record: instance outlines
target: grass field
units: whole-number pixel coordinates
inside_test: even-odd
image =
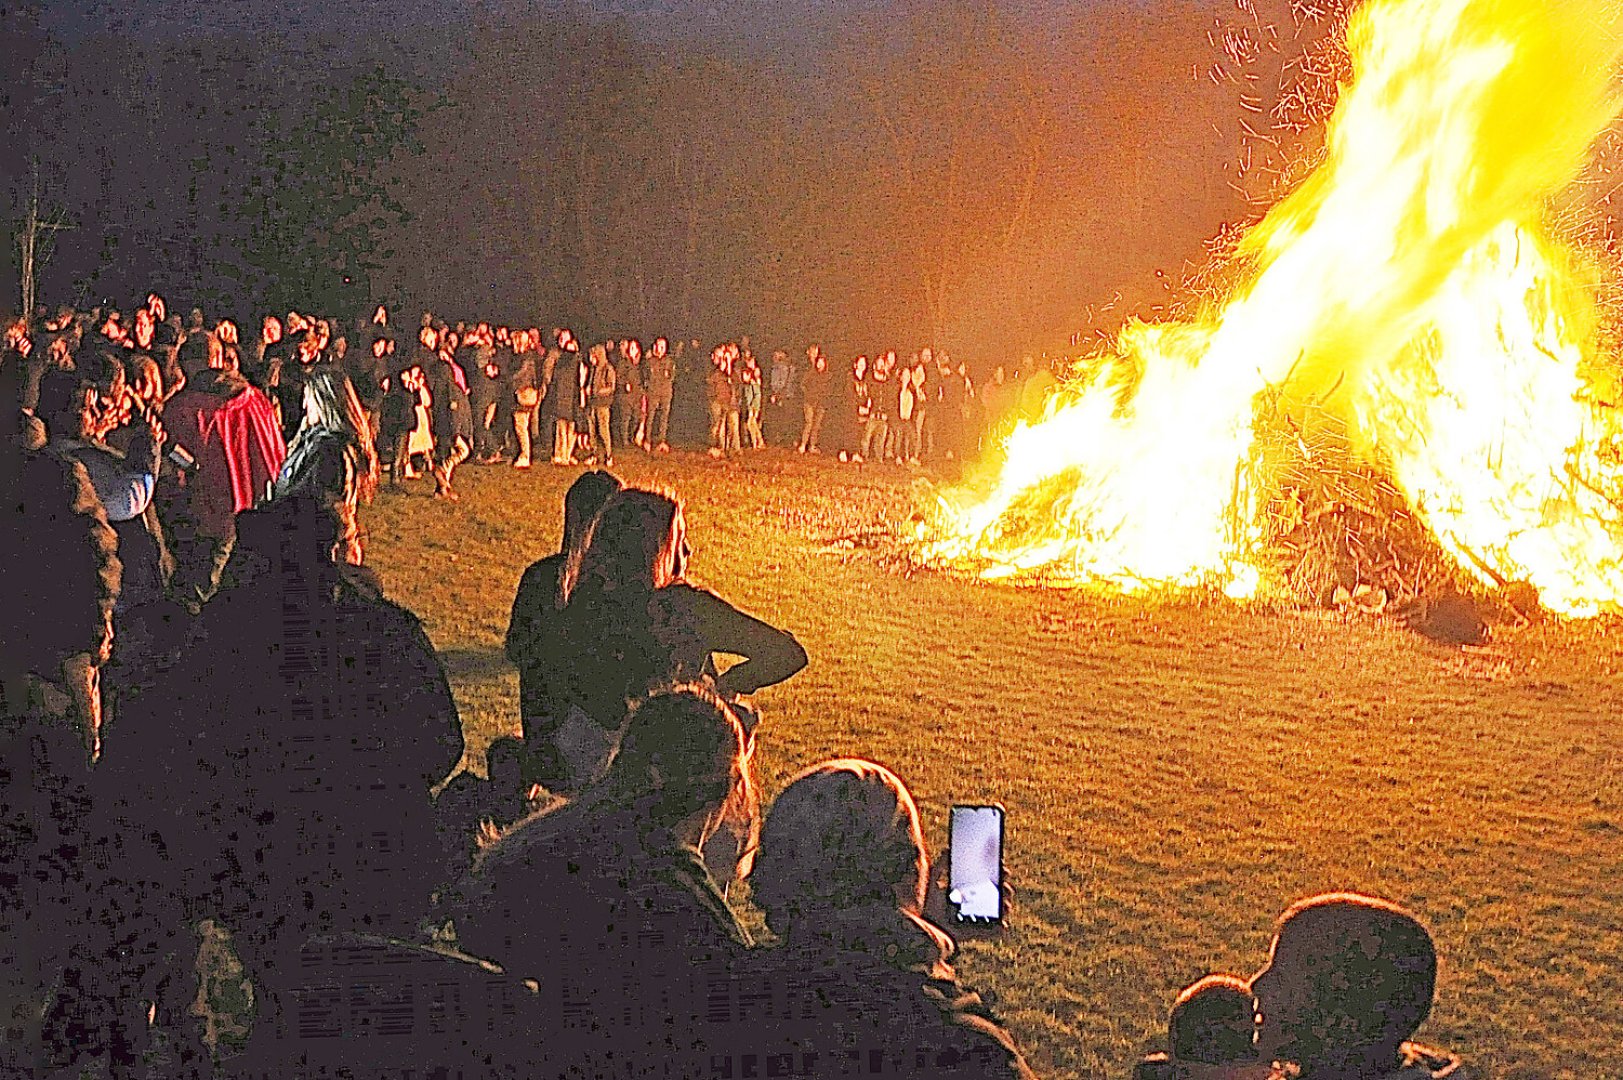
[[[959,972],[969,986],[990,990],[1040,1076],[1117,1078],[1159,1033],[1175,990],[1211,969],[1249,973],[1263,960],[1274,916],[1295,897],[1336,888],[1374,892],[1411,906],[1433,927],[1444,963],[1436,1008],[1421,1038],[1460,1051],[1482,1075],[1505,1079],[1623,1077],[1623,733],[1619,623],[1564,623],[1500,631],[1486,650],[1445,649],[1391,626],[1197,600],[1147,601],[991,586],[909,568],[864,544],[864,535],[909,514],[916,480],[898,470],[849,467],[769,452],[740,466],[685,455],[620,462],[629,482],[669,484],[686,498],[696,580],[797,635],[813,658],[801,676],[762,694],[761,775],[769,798],[798,767],[830,756],[866,756],[894,768],[918,796],[933,844],[944,845],[946,809],[953,801],[1000,801],[1009,808],[1009,875],[1018,899],[1003,940],[965,945]],[[510,601],[524,565],[557,548],[562,491],[579,470],[464,467],[459,504],[386,494],[367,512],[368,556],[394,597],[422,616],[451,676],[472,751],[516,724],[516,676],[500,653]]]

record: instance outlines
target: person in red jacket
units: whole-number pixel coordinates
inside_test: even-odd
[[[165,405],[164,424],[175,440],[193,453],[197,467],[182,474],[178,494],[171,501],[169,526],[177,541],[177,566],[172,582],[178,600],[194,613],[215,594],[234,543],[236,515],[253,507],[278,475],[287,452],[274,406],[264,393],[249,384],[214,338],[198,335],[181,347],[180,361],[187,378],[186,387]]]

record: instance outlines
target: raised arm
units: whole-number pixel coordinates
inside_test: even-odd
[[[731,668],[717,679],[717,690],[724,696],[747,694],[784,681],[801,671],[808,662],[807,653],[793,635],[739,610],[715,594],[701,589],[689,589],[688,595],[692,605],[691,614],[698,632],[711,652],[743,656],[744,660]]]

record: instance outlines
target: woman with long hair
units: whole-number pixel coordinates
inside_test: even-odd
[[[874,762],[847,759],[825,762],[802,771],[776,799],[762,826],[751,891],[779,945],[747,954],[734,971],[733,987],[740,1001],[771,1000],[781,1007],[750,1010],[728,1017],[713,1008],[716,1023],[707,1036],[712,1057],[759,1055],[760,1061],[789,1050],[842,1061],[855,1051],[883,1052],[885,1060],[950,1060],[954,1077],[1030,1078],[1030,1070],[1008,1033],[980,998],[960,985],[949,961],[956,947],[951,937],[924,916],[930,870],[917,805],[900,778]]]
[[[749,738],[732,709],[706,688],[685,685],[649,696],[630,716],[619,753],[603,779],[570,801],[540,810],[503,831],[447,896],[439,914],[452,919],[459,949],[499,963],[510,975],[538,981],[542,998],[553,1002],[564,1029],[540,1048],[554,1058],[547,1075],[629,1075],[625,1068],[672,1060],[697,1033],[706,971],[722,978],[751,941],[699,855],[707,839],[729,821],[753,836],[757,811]]]
[[[379,482],[379,464],[369,424],[352,384],[340,369],[324,366],[312,369],[303,386],[303,417],[272,490],[272,499],[284,499],[296,493],[312,494],[328,507],[340,529],[339,557],[353,565],[361,565],[363,551],[358,522],[358,504],[371,502]]]
[[[792,635],[744,613],[714,593],[689,583],[687,534],[681,502],[669,493],[628,488],[611,496],[597,516],[582,543],[571,552],[559,585],[559,617],[550,624],[547,654],[558,657],[542,694],[562,756],[577,784],[593,778],[607,762],[626,716],[628,703],[669,682],[703,682],[729,701],[786,680],[804,667],[808,656]],[[744,660],[720,674],[712,657],[716,652],[739,656]]]

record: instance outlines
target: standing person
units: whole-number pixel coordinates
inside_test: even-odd
[[[322,345],[318,332],[311,330],[297,338],[293,354],[282,363],[278,371],[274,396],[278,411],[284,442],[290,442],[302,421],[303,386],[310,373],[322,359]]]
[[[726,436],[726,452],[730,454],[740,453],[742,449],[741,432],[742,392],[742,367],[740,346],[734,343],[729,343],[724,346],[724,369],[731,385],[730,402],[727,415]],[[747,336],[743,341],[748,342]]]
[[[424,390],[424,374],[420,367],[408,366],[398,370],[388,382],[380,411],[380,441],[390,472],[390,487],[394,490],[403,490],[404,480],[414,476],[411,461],[411,440],[418,423],[418,412]]]
[[[669,343],[665,337],[659,337],[654,340],[647,364],[648,427],[646,441],[655,453],[665,454],[669,452],[668,436],[671,408],[677,369],[676,360],[669,352]]]
[[[517,470],[531,467],[533,420],[541,402],[541,374],[537,349],[538,339],[528,331],[521,330],[513,332],[514,366],[512,378],[513,400],[513,415],[512,426],[518,449],[512,465]]]
[[[198,467],[184,474],[164,524],[167,533],[176,538],[176,569],[171,583],[179,601],[195,614],[215,594],[234,543],[236,515],[253,507],[279,473],[287,452],[274,409],[269,399],[227,364],[223,351],[210,346],[209,339],[197,335],[181,347],[180,358],[187,386],[167,402],[164,415],[169,436],[192,453]]]
[[[861,448],[858,460],[886,461],[891,440],[890,415],[895,406],[895,394],[890,377],[889,354],[881,354],[875,361],[864,384],[868,405],[866,422],[863,428]]]
[[[511,369],[512,359],[510,349],[492,336],[488,324],[480,323],[472,354],[473,369],[467,372],[470,378],[470,402],[475,433],[474,460],[481,464],[494,464],[500,461],[510,423]]]
[[[926,438],[933,444],[934,440],[934,386],[932,376],[934,357],[932,349],[925,347],[915,361],[910,372],[914,399],[914,411],[908,458],[909,464],[918,464],[922,458],[933,457],[933,447],[926,446]]]
[[[729,444],[727,430],[729,412],[734,412],[734,390],[732,381],[727,372],[725,347],[718,345],[712,352],[711,369],[705,380],[706,392],[710,423],[709,437],[710,441],[709,456],[719,458],[728,452]]]
[[[738,380],[740,395],[740,410],[743,420],[743,430],[745,438],[752,449],[763,449],[765,445],[761,424],[761,416],[763,401],[763,383],[762,372],[753,354],[748,352],[742,356],[739,362]]]
[[[370,335],[371,341],[363,346],[360,342],[346,353],[342,369],[350,381],[368,424],[370,434],[375,443],[379,434],[379,411],[382,402],[390,355],[395,346],[393,337],[385,331]]]
[[[358,567],[362,563],[363,545],[358,520],[359,504],[370,504],[378,485],[379,465],[368,419],[349,379],[335,367],[322,367],[306,381],[303,420],[273,488],[272,499],[287,499],[298,493],[309,496],[330,514],[338,529],[338,560]]]
[[[853,362],[846,381],[843,406],[840,410],[840,461],[851,460],[860,463],[863,459],[860,449],[871,414],[872,402],[867,385],[869,370],[869,359],[864,355],[859,355]]]
[[[814,344],[807,349],[807,361],[806,368],[800,379],[800,388],[803,422],[797,448],[798,453],[820,453],[819,442],[826,417],[829,394],[832,380],[827,361],[819,346]]]
[[[555,723],[560,718],[548,709],[545,694],[549,669],[558,660],[547,651],[549,627],[557,616],[560,584],[570,555],[582,547],[593,521],[610,497],[622,490],[621,482],[605,470],[591,470],[578,477],[565,494],[563,533],[559,551],[534,562],[525,570],[515,595],[504,645],[507,658],[518,668],[520,713],[525,751],[524,776],[526,783],[539,783],[552,792],[564,791],[570,775],[558,753]]]
[[[914,439],[921,407],[913,376],[914,366],[918,359],[916,354],[910,362],[901,366],[895,374],[896,406],[893,414],[895,427],[892,439],[895,460],[899,463],[911,463],[917,460]]]
[[[434,496],[454,502],[459,499],[451,483],[455,468],[471,454],[474,433],[472,413],[465,373],[454,360],[458,340],[455,334],[441,335],[439,353],[427,374],[427,385],[431,400],[431,428],[434,440],[433,460]]]
[[[613,467],[613,438],[611,430],[612,412],[619,384],[618,373],[608,357],[607,344],[598,344],[590,348],[591,365],[588,390],[589,398],[588,429],[593,448],[589,462]]]
[[[765,429],[769,443],[786,442],[794,424],[795,404],[798,394],[795,384],[795,371],[787,352],[781,349],[773,352],[766,374],[766,384]]]
[[[155,413],[135,425],[128,455],[108,445],[107,438],[128,416],[126,373],[121,357],[102,349],[82,358],[76,371],[51,370],[43,378],[35,416],[44,423],[49,438],[47,450],[83,465],[118,541],[118,556],[123,568],[115,616],[122,617],[132,609],[161,600],[167,584],[161,539],[150,531],[147,522],[166,436]]]
[[[620,357],[616,370],[618,379],[614,404],[615,430],[619,446],[626,447],[641,444],[642,440],[645,383],[640,342],[636,339],[626,339],[620,343]]]
[[[557,333],[558,346],[549,355],[548,362],[552,369],[545,394],[546,408],[552,419],[553,446],[552,463],[556,465],[573,465],[577,434],[577,419],[585,413],[585,392],[590,370],[578,350],[578,343],[566,329]]]

